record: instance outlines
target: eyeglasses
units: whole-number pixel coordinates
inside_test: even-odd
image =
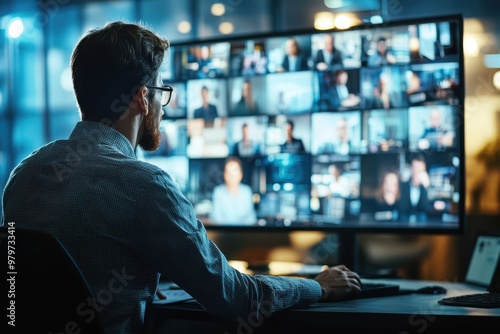
[[[147,88],[161,90],[161,103],[164,108],[170,102],[172,94],[173,89],[171,86],[167,85],[166,85],[162,87],[152,86],[146,86]]]

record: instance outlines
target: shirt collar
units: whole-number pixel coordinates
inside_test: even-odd
[[[94,144],[98,143],[108,145],[114,147],[121,153],[132,158],[137,158],[129,140],[119,132],[113,128],[105,124],[92,121],[79,121],[75,126],[69,138],[70,140],[85,141],[89,141]]]

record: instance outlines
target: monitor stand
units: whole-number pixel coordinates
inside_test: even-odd
[[[338,232],[338,263],[343,264],[348,268],[353,271],[359,271],[358,262],[358,238],[356,233],[352,232]]]

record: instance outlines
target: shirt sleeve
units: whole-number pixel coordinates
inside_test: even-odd
[[[257,318],[293,306],[304,306],[318,301],[321,297],[321,289],[319,283],[311,279],[280,277],[257,275],[253,276],[241,273],[229,265],[225,257],[214,243],[209,239],[202,223],[196,219],[193,207],[166,173],[158,173],[147,186],[138,202],[135,249],[150,265],[177,284],[199,302],[208,312],[230,320],[235,320],[239,317],[246,318],[250,313]]]

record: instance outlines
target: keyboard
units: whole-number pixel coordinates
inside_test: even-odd
[[[361,291],[357,294],[344,297],[337,300],[340,301],[359,299],[377,297],[382,297],[400,295],[400,290],[399,285],[395,284],[383,283],[363,283]]]
[[[500,307],[500,293],[478,293],[474,294],[471,294],[449,297],[444,298],[438,301],[439,304],[446,305],[461,306],[481,308],[496,308]]]
[[[361,298],[377,297],[390,296],[398,294],[399,290],[399,285],[395,284],[377,283],[363,283],[361,291],[358,295],[355,296],[356,299]]]

